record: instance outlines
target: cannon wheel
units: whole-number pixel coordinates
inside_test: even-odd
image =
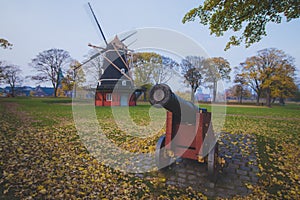
[[[218,163],[217,164],[218,154],[218,147],[217,142],[215,145],[208,154],[208,159],[207,157],[208,165],[208,175],[211,180],[214,179],[215,176],[217,171],[217,167]]]
[[[158,141],[156,146],[155,157],[156,164],[159,169],[161,169],[167,167],[170,163],[170,157],[168,157],[165,153],[163,148],[165,145],[165,135],[164,135],[160,137]]]

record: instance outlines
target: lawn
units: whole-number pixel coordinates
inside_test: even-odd
[[[28,199],[32,198],[37,199],[51,198],[56,199],[71,199],[87,197],[98,199],[110,199],[114,198],[133,199],[154,199],[158,198],[165,199],[175,198],[182,199],[199,199],[206,198],[201,191],[196,191],[190,188],[178,188],[165,184],[165,180],[156,173],[149,179],[140,178],[134,174],[124,173],[109,167],[98,161],[90,155],[78,136],[73,120],[71,99],[57,98],[2,98],[0,102],[0,155],[0,199],[24,198]],[[226,119],[223,130],[232,134],[251,134],[255,136],[258,149],[259,175],[259,181],[257,185],[248,185],[254,191],[247,198],[265,198],[300,199],[300,141],[299,137],[300,129],[300,106],[296,104],[290,104],[282,107],[276,105],[271,108],[261,107],[228,106]],[[104,132],[115,144],[132,152],[150,152],[154,151],[157,139],[162,132],[147,138],[137,138],[132,135],[127,135],[114,123],[112,110],[108,107],[97,107],[96,112],[99,122]],[[149,122],[149,105],[144,104],[129,109],[130,116],[134,122],[142,126],[147,126]],[[209,109],[209,105],[200,105]],[[237,196],[233,198],[246,198]]]

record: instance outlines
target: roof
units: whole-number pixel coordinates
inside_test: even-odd
[[[114,37],[114,38],[108,45],[109,48],[113,48],[113,50],[115,46],[117,49],[127,49],[127,46],[122,42],[120,40],[117,35]]]
[[[50,87],[52,88],[48,87],[43,87],[37,86],[35,89],[36,94],[39,95],[49,96],[53,96],[54,92],[54,88]]]

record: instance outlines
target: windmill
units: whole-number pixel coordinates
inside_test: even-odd
[[[94,48],[99,51],[95,54],[88,60],[81,65],[81,66],[87,63],[98,56],[102,56],[103,59],[101,69],[102,71],[98,81],[95,96],[95,106],[135,106],[137,98],[142,94],[142,89],[135,89],[134,86],[133,80],[130,74],[130,66],[127,58],[129,54],[129,51],[127,47],[123,42],[137,32],[133,32],[124,38],[120,40],[118,36],[116,35],[113,40],[108,43],[98,21],[89,2],[88,4],[91,12],[105,43],[106,47],[104,48],[96,46],[89,44],[89,46]]]

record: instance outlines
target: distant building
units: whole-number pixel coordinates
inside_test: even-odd
[[[211,97],[210,94],[204,94],[201,88],[198,88],[195,94],[195,101],[211,101]]]
[[[23,86],[21,87],[15,87],[15,95],[18,96],[30,96],[30,92],[35,89],[29,86]],[[12,87],[8,86],[2,89],[2,96],[9,96],[12,92],[11,88]]]
[[[54,96],[54,88],[37,86],[33,91],[33,96],[40,97],[45,97]]]
[[[43,97],[47,97],[54,96],[54,88],[50,87],[44,87],[38,86],[34,88],[34,87],[27,86],[23,86],[21,87],[15,87],[15,95],[18,96],[30,96]],[[5,97],[6,97],[10,96],[12,91],[10,86],[8,86],[4,88],[0,88],[0,96]]]

